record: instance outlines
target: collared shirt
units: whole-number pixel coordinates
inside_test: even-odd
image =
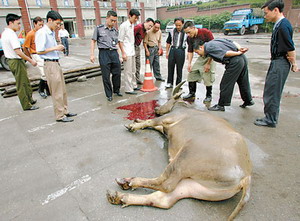
[[[276,25],[275,29],[273,30],[270,48],[271,46],[271,57],[274,58],[282,56],[286,57],[287,52],[296,50],[295,49],[295,48],[293,40],[293,31],[292,27],[290,23],[287,18],[282,18]]]
[[[147,45],[151,47],[158,46],[159,43],[161,42],[162,34],[161,30],[157,31],[158,32],[153,32],[152,28],[151,30],[147,31],[147,33],[144,39],[144,41]]]
[[[214,61],[221,63],[225,63],[230,59],[229,57],[225,57],[226,52],[229,51],[238,51],[238,49],[236,45],[230,40],[226,39],[214,39],[204,44],[204,48],[205,56],[209,56],[213,58]]]
[[[21,46],[17,36],[16,32],[9,28],[5,28],[1,36],[2,47],[6,58],[15,59],[13,58],[21,59],[21,57],[17,55],[14,49],[20,48]]]
[[[63,37],[67,37],[68,39],[69,35],[69,32],[65,29],[60,29],[58,33],[58,36],[62,38]]]
[[[135,43],[134,34],[134,25],[129,22],[131,21],[127,20],[120,25],[119,32],[119,41],[123,43],[125,52],[127,56],[134,56],[135,54],[134,41]]]
[[[194,44],[196,40],[201,40],[205,42],[208,42],[214,39],[213,35],[211,31],[205,28],[200,28],[202,29],[198,29],[198,32],[196,36],[192,38],[190,37],[187,38],[188,48],[188,52],[193,53],[194,49]]]
[[[146,29],[144,27],[144,23],[143,23],[136,25],[134,28],[134,29],[135,45],[138,46],[140,45],[142,41],[145,37],[146,33]]]
[[[284,17],[283,15],[282,17],[278,19],[275,23],[273,27],[273,30],[275,30],[275,29],[279,23]]]
[[[36,52],[35,37],[36,31],[33,29],[27,33],[24,44],[23,43],[23,47],[29,48],[30,54],[35,54]]]
[[[49,48],[51,48],[57,46],[57,43],[55,37],[55,32],[50,30],[50,29],[47,24],[37,31],[35,37],[36,51],[38,52],[42,52]],[[59,52],[57,51],[52,51],[45,54],[41,54],[40,57],[43,59],[59,59]]]
[[[104,25],[100,25],[95,28],[94,33],[92,39],[93,40],[97,41],[97,45],[99,49],[117,49],[118,37],[118,32],[114,27],[110,28]]]
[[[186,48],[186,35],[184,31],[182,29],[179,33],[178,31],[175,27],[172,32],[169,32],[168,37],[166,41],[166,43],[170,44],[172,46],[184,48]]]

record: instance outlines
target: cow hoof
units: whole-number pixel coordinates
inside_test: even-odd
[[[116,205],[120,205],[123,204],[121,199],[122,195],[121,197],[122,194],[116,191],[112,192],[112,191],[107,190],[106,197],[107,195],[107,200],[112,204]]]
[[[115,179],[117,183],[123,190],[127,190],[132,188],[130,185],[130,183],[132,178],[117,178]]]
[[[126,129],[127,129],[129,130],[127,131],[134,132],[133,127],[132,125],[124,125]]]

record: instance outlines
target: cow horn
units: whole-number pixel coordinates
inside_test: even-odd
[[[174,89],[172,93],[173,96],[178,93],[181,87],[186,81],[187,80],[183,81],[177,85]]]

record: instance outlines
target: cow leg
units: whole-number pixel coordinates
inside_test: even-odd
[[[229,190],[223,189],[210,189],[202,185],[191,179],[184,179],[179,182],[174,191],[167,193],[159,191],[153,193],[148,195],[144,195],[126,194],[118,192],[108,192],[107,197],[108,201],[112,204],[116,204],[123,205],[123,207],[131,205],[141,205],[152,206],[167,209],[171,207],[179,200],[185,198],[194,198],[203,200],[216,201],[224,200],[230,198],[241,190],[238,188],[233,188]]]
[[[159,177],[150,179],[148,178],[142,178],[138,177],[132,178],[123,178],[121,179],[117,178],[116,181],[121,188],[125,190],[131,189],[142,188],[148,188],[164,192],[172,192],[175,188],[177,186],[178,182],[184,178],[182,172],[179,171],[181,170],[177,170],[174,168],[179,167],[181,167],[177,165],[178,161],[176,159],[171,162],[168,165],[163,173]]]
[[[135,120],[135,122],[130,124],[126,126],[125,126],[128,130],[132,132],[136,131],[140,129],[150,128],[154,128],[154,129],[159,131],[163,133],[163,127],[161,123],[161,119],[159,118],[155,118],[157,119],[141,120]]]

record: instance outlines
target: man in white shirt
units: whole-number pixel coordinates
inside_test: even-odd
[[[119,44],[122,55],[123,62],[124,66],[124,89],[126,94],[138,94],[133,90],[137,90],[137,85],[135,75],[136,70],[135,59],[135,49],[134,44],[135,40],[134,35],[134,24],[138,21],[140,14],[138,10],[136,9],[131,9],[129,13],[129,19],[123,23],[121,25],[119,31]]]
[[[8,58],[8,63],[9,67],[15,78],[16,82],[17,93],[22,106],[23,110],[35,110],[39,108],[39,107],[32,105],[36,103],[36,100],[33,100],[32,95],[32,90],[29,79],[28,79],[26,66],[24,60],[28,61],[34,66],[38,65],[36,62],[22,52],[20,43],[17,36],[16,32],[20,30],[21,26],[20,16],[13,14],[7,14],[6,19],[7,26],[3,32],[1,37],[2,45],[5,57]]]
[[[69,55],[69,45],[68,40],[69,36],[69,32],[65,29],[64,24],[62,24],[58,33],[58,36],[59,40],[64,47],[65,47],[64,51],[64,55],[67,56]]]

